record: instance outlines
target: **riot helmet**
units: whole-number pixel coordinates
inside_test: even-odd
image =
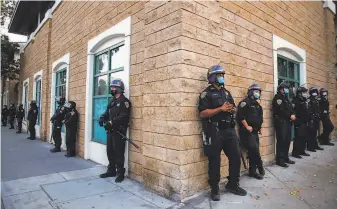
[[[111,81],[110,86],[110,92],[113,96],[117,94],[120,94],[124,93],[125,88],[124,85],[123,81],[121,79],[117,78],[113,78]]]
[[[210,67],[207,73],[207,78],[210,84],[216,83],[221,86],[223,86],[225,82],[224,79],[225,70],[224,70],[222,66],[218,65],[215,65]],[[223,76],[220,77],[218,76],[219,74]]]
[[[249,97],[253,99],[260,99],[261,95],[262,89],[258,84],[253,84],[248,88],[248,92],[247,92]],[[259,93],[254,91],[258,90],[259,92]]]

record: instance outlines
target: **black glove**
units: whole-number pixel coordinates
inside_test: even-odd
[[[112,130],[112,125],[110,121],[108,121],[108,122],[104,124],[104,126],[105,130],[110,131]]]
[[[104,117],[100,117],[99,122],[99,124],[102,128],[103,127],[104,121]]]

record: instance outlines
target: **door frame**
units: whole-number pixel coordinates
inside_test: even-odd
[[[68,100],[69,88],[70,60],[70,53],[67,53],[56,61],[52,63],[52,81],[50,103],[50,119],[53,115],[55,110],[55,97],[56,79],[56,73],[65,69],[66,67],[66,94],[65,99]],[[66,146],[65,139],[66,133],[61,132],[62,143],[61,146],[62,149],[66,150]],[[49,128],[50,128],[50,132],[49,139],[48,138],[49,143],[54,143],[51,136],[52,136],[52,123],[50,123]]]
[[[37,91],[36,86],[36,82],[40,80],[41,82],[40,102],[39,107],[39,124],[35,125],[36,133],[37,138],[41,138],[41,128],[42,120],[41,122],[42,116],[41,118],[42,114],[41,110],[42,108],[42,100],[41,102],[42,96],[43,83],[42,78],[43,72],[41,69],[40,71],[34,74],[33,93],[33,100],[37,101],[36,100],[36,93]]]
[[[125,85],[125,93],[126,97],[130,97],[129,84],[130,70],[131,48],[131,17],[128,17],[100,34],[92,39],[88,41],[87,62],[86,90],[86,101],[85,124],[85,137],[84,154],[84,158],[92,160],[96,162],[108,166],[108,161],[106,151],[106,145],[105,145],[92,141],[92,130],[93,125],[92,121],[93,117],[93,79],[94,65],[95,55],[104,50],[111,47],[117,43],[124,42],[125,50],[125,56],[123,76],[123,81]],[[126,143],[125,150],[125,159],[124,166],[126,170],[126,176],[128,173],[128,143]]]

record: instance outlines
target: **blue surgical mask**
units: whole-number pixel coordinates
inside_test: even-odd
[[[302,93],[302,97],[307,98],[307,93]]]
[[[284,93],[287,94],[289,94],[289,89],[284,89]]]
[[[223,85],[224,83],[224,77],[218,77],[217,80],[218,84]]]
[[[256,92],[254,92],[253,95],[256,99],[259,99],[260,98],[260,94]]]

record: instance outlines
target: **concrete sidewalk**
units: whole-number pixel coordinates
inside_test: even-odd
[[[224,208],[228,209],[253,208],[269,209],[273,208],[310,209],[314,208],[327,209],[337,209],[337,146],[332,147],[324,146],[325,150],[311,154],[311,156],[303,159],[295,159],[296,164],[285,169],[277,166],[267,167],[267,173],[264,180],[256,180],[242,175],[240,183],[248,192],[248,196],[242,197],[225,192],[224,185],[221,185],[221,201],[217,202],[210,201],[208,191],[201,193],[181,203],[174,202],[159,196],[144,189],[142,185],[134,181],[127,179],[119,184],[114,183],[114,178],[100,179],[97,175],[105,171],[105,167],[80,158],[65,158],[63,153],[51,154],[48,149],[53,146],[39,140],[31,141],[26,139],[27,135],[16,135],[14,131],[3,128],[1,134],[2,140],[1,144],[2,158],[2,198],[5,209],[49,209],[53,208],[66,209],[106,209],[125,208],[129,209],[136,208]]]

